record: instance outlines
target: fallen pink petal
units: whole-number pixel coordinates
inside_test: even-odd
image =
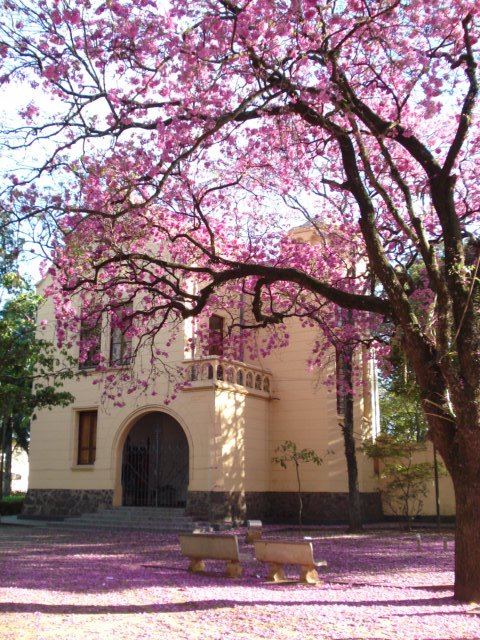
[[[253,545],[245,543],[245,529],[237,529],[243,568],[242,578],[231,579],[224,576],[224,563],[207,560],[205,574],[192,574],[187,571],[189,561],[181,555],[177,536],[140,532],[117,532],[98,530],[75,531],[44,528],[1,526],[0,531],[0,640],[116,639],[167,638],[174,640],[241,640],[267,638],[295,640],[475,640],[480,638],[480,606],[460,603],[453,598],[453,533],[422,532],[420,546],[415,533],[369,530],[359,535],[348,535],[341,529],[309,530],[316,560],[327,560],[328,566],[319,568],[321,582],[316,585],[300,584],[296,567],[287,567],[288,582],[276,584],[265,581],[266,568],[254,558]],[[264,529],[264,539],[299,538],[299,532],[271,526]]]

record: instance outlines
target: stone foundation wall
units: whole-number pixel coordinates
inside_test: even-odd
[[[214,492],[188,491],[186,510],[187,514],[196,518],[212,522],[217,522],[230,521],[234,523],[239,523],[244,521],[247,513],[246,498],[244,492]]]
[[[296,523],[298,519],[298,495],[294,492],[211,492],[193,491],[188,493],[186,509],[187,514],[199,519],[214,522],[231,522],[239,525],[247,519],[260,519],[266,523]],[[29,489],[20,518],[60,518],[95,512],[99,510],[112,507],[113,491],[104,490]],[[302,494],[303,500],[303,523],[308,524],[341,524],[348,522],[348,493],[306,492]],[[364,522],[377,522],[383,519],[379,493],[366,493],[361,495]]]
[[[242,522],[247,519],[260,519],[267,523],[296,523],[298,519],[298,494],[294,492],[234,492],[230,493],[222,492],[197,492],[188,492],[187,505],[187,513],[197,518],[214,522],[223,521]],[[314,492],[303,492],[302,496],[303,502],[303,523],[308,524],[340,524],[348,522],[348,494],[344,493]],[[362,493],[361,497],[363,522],[377,522],[383,519],[380,497],[378,493]]]
[[[20,517],[25,518],[60,518],[80,515],[84,513],[91,513],[103,509],[112,507],[113,495],[113,490],[78,490],[56,489],[29,489],[23,505],[22,513]]]
[[[302,497],[303,506],[302,519],[305,524],[344,524],[348,522],[348,493],[321,492],[303,492]],[[292,523],[297,523],[299,507],[298,496],[297,492],[269,492],[268,497],[268,509],[264,517],[265,522]],[[381,521],[383,517],[380,494],[376,493],[361,493],[362,519],[364,523]]]

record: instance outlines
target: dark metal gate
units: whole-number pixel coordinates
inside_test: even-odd
[[[127,444],[124,453],[124,459],[122,469],[122,479],[124,502],[125,506],[150,506],[149,501],[149,472],[150,468],[149,457],[149,441],[146,447],[132,445],[127,438]]]
[[[127,439],[123,450],[122,471],[123,503],[126,506],[185,507],[188,484],[188,443],[181,427],[171,417],[164,414],[150,414],[156,417],[155,421],[147,416],[134,426]]]

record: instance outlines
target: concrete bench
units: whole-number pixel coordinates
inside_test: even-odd
[[[205,560],[222,560],[226,561],[226,573],[228,577],[236,578],[242,576],[237,536],[232,534],[224,535],[194,533],[192,534],[180,534],[179,538],[182,554],[189,558],[190,562],[188,570],[194,573],[204,571],[205,569]]]
[[[247,520],[247,530],[245,540],[246,543],[251,543],[262,538],[262,522],[259,520]]]
[[[284,565],[294,565],[299,566],[300,572],[299,582],[311,584],[315,584],[319,582],[319,577],[316,568],[320,566],[327,566],[326,561],[315,562],[313,556],[313,547],[311,542],[303,541],[296,541],[258,540],[254,542],[255,550],[255,556],[258,561],[266,563],[269,571],[267,576],[267,580],[277,582],[285,580]]]

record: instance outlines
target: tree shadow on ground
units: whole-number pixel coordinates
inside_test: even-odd
[[[169,613],[243,607],[247,608],[272,607],[299,607],[299,601],[277,600],[259,600],[243,602],[235,599],[221,599],[219,600],[192,600],[176,603],[124,604],[107,605],[89,604],[54,604],[30,602],[6,602],[0,603],[0,613],[36,613],[54,614],[103,615],[108,614]],[[439,607],[453,602],[453,598],[449,597],[444,598],[396,599],[380,600],[377,605],[386,607],[399,606],[404,607],[409,606],[413,607],[426,606]],[[362,607],[371,608],[372,604],[371,600],[354,600],[352,601],[335,601],[335,606],[353,607],[357,609]],[[333,602],[326,600],[313,600],[306,602],[302,602],[302,607],[314,607],[331,606]],[[422,616],[435,615],[450,616],[465,615],[465,612],[455,611],[422,612]],[[399,618],[411,615],[419,615],[417,612],[412,614],[408,613],[399,613],[389,614]]]

